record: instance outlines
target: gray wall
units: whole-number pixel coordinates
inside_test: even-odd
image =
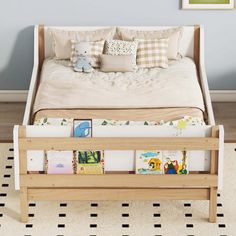
[[[181,0],[85,0],[41,0],[37,1],[29,0],[1,0],[0,9],[0,90],[7,89],[28,89],[33,63],[33,25],[41,23],[52,25],[153,25],[177,25],[204,24],[206,33],[206,68],[211,89],[236,89],[236,11],[186,11],[180,10],[181,4]]]

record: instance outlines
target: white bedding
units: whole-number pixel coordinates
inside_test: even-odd
[[[106,73],[96,70],[90,74],[82,73],[75,73],[71,67],[65,66],[63,61],[57,61],[53,59],[47,59],[44,63],[42,71],[40,85],[37,94],[34,108],[34,112],[45,109],[94,108],[149,108],[184,107],[191,107],[198,108],[204,111],[204,104],[200,87],[198,82],[196,68],[192,59],[188,58],[184,58],[180,60],[171,62],[168,69],[161,69],[157,68],[147,69],[140,69],[135,72],[119,73]]]

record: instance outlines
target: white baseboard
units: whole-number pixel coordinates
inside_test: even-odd
[[[28,90],[0,90],[0,102],[25,102],[27,99]],[[210,92],[212,101],[215,102],[236,102],[236,90],[211,90]]]
[[[210,92],[212,101],[215,102],[236,102],[236,90],[211,90]]]
[[[0,90],[0,102],[25,102],[27,100],[28,90]]]

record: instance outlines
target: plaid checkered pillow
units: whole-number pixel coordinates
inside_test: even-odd
[[[165,38],[161,39],[136,39],[137,42],[138,40],[137,59],[136,58],[138,67],[143,68],[159,67],[163,68],[167,68],[168,66],[168,59],[167,55],[168,47],[168,43],[169,39],[168,38]]]
[[[103,40],[99,41],[93,42],[89,42],[90,46],[90,52],[88,56],[90,58],[92,67],[96,68],[100,67],[100,56],[103,52],[104,46],[105,41]],[[70,66],[74,66],[77,60],[77,56],[75,50],[75,46],[78,42],[79,41],[71,40],[71,53],[70,62]]]

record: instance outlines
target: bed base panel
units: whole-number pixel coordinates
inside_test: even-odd
[[[212,127],[211,137],[205,138],[184,138],[180,137],[172,138],[92,138],[86,139],[66,138],[26,138],[26,127],[22,125],[19,129],[20,188],[21,222],[28,222],[28,201],[31,200],[126,200],[152,200],[161,199],[165,200],[169,199],[176,200],[209,200],[209,222],[216,222],[217,193],[218,179],[218,171],[219,129],[218,125]],[[209,173],[201,174],[177,175],[146,175],[124,174],[86,175],[63,175],[29,174],[27,171],[27,150],[37,149],[38,150],[76,150],[80,149],[85,150],[97,150],[97,148],[113,150],[122,149],[140,149],[140,144],[143,149],[157,148],[160,150],[211,150],[211,164]]]

